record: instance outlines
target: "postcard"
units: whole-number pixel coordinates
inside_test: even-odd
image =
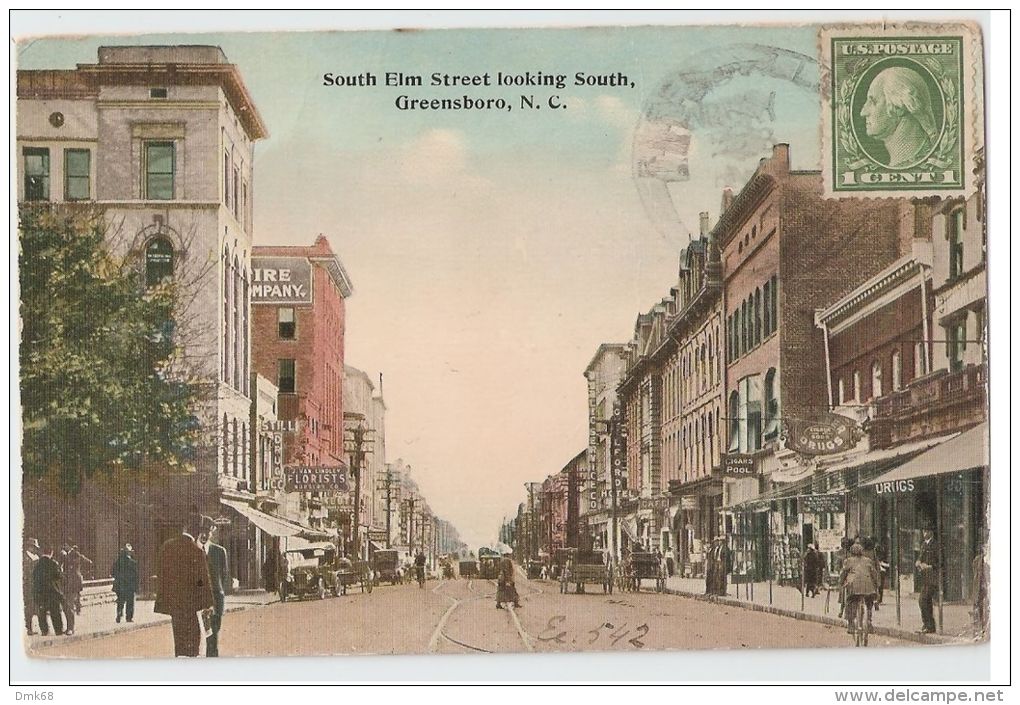
[[[32,37],[17,41],[15,130],[20,299],[20,495],[24,650],[33,659],[137,659],[855,647],[928,649],[985,642],[988,632],[989,476],[984,42],[979,24],[964,21],[739,25],[659,26]]]

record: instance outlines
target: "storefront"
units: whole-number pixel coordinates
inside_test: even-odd
[[[913,591],[915,559],[921,544],[921,532],[926,529],[934,532],[941,551],[940,569],[941,600],[953,602],[971,600],[973,589],[973,559],[983,551],[987,532],[988,430],[987,423],[982,423],[897,467],[862,484],[850,511],[859,515],[858,525],[882,541],[889,549],[890,561],[904,580],[893,582],[903,590]]]

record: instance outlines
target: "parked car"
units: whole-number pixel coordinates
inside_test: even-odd
[[[312,544],[298,549],[292,549],[285,552],[285,559],[289,567],[285,577],[281,582],[279,594],[282,602],[292,598],[315,597],[322,600],[330,593],[336,595],[339,591],[337,580],[337,550],[333,544],[326,542]]]
[[[392,585],[399,583],[402,577],[400,567],[399,552],[395,549],[379,549],[374,552],[372,559],[372,567],[374,571],[375,578],[375,584],[379,584],[384,581],[388,582]]]

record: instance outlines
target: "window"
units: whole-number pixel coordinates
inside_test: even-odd
[[[281,393],[294,393],[296,389],[295,370],[295,359],[278,359],[278,388]]]
[[[764,285],[763,290],[763,337],[767,338],[771,334],[772,318],[770,309],[771,305],[770,292],[771,282],[767,281]]]
[[[891,384],[892,382],[892,391],[899,391],[902,387],[902,364],[901,353],[897,350],[892,353],[891,363],[892,375]]]
[[[739,411],[739,396],[736,390],[730,393],[728,414],[729,438],[728,452],[735,452],[739,451],[740,432]]]
[[[244,341],[243,334],[243,319],[241,315],[242,301],[241,269],[235,253],[232,268],[232,279],[234,290],[232,299],[233,309],[234,338],[233,361],[234,374],[233,379],[233,389],[241,390],[242,361],[241,348]]]
[[[918,378],[926,374],[925,355],[925,343],[922,341],[916,343],[914,347],[914,379]]]
[[[838,402],[840,406],[846,402],[846,386],[844,381],[841,377],[838,381]]]
[[[878,361],[874,361],[872,365],[872,399],[880,398],[883,394],[883,373],[881,365]]]
[[[168,89],[164,87],[158,88],[150,88],[150,98],[155,99],[164,99],[168,98]]]
[[[859,371],[854,371],[853,376],[853,400],[859,403],[861,399],[861,376]]]
[[[25,201],[45,201],[50,199],[50,167],[49,150],[45,148],[35,148],[25,147],[23,151],[25,179]]]
[[[282,339],[294,339],[295,335],[295,310],[291,307],[282,307],[278,309],[278,336]]]
[[[229,464],[229,424],[227,415],[224,413],[222,424],[222,436],[221,440],[222,450],[222,472],[226,475]]]
[[[946,353],[949,360],[950,372],[956,372],[962,369],[964,364],[964,354],[966,347],[966,330],[965,319],[961,319],[946,326]]]
[[[223,354],[221,375],[223,382],[227,383],[230,379],[230,357],[229,352],[232,348],[231,339],[231,332],[232,328],[230,320],[231,305],[230,300],[231,291],[230,280],[229,250],[225,246],[221,261],[223,275],[222,279],[223,299]]]
[[[760,344],[762,337],[762,302],[761,289],[759,288],[755,290],[754,301],[754,346]]]
[[[771,311],[771,317],[772,323],[771,332],[775,332],[778,328],[779,321],[778,318],[778,275],[773,275],[770,280],[771,284],[770,291],[770,299],[769,304]]]
[[[65,149],[64,154],[64,170],[65,174],[64,193],[65,200],[87,200],[90,196],[90,151],[86,149]]]
[[[746,433],[745,448],[747,452],[752,452],[761,448],[762,421],[762,413],[760,376],[754,375],[742,379],[740,385],[741,396],[744,403],[744,414],[746,418]]]
[[[157,237],[150,241],[145,250],[145,279],[146,287],[153,287],[168,279],[172,279],[174,270],[174,247],[167,238]]]
[[[959,277],[964,272],[964,252],[963,235],[965,224],[965,213],[961,207],[950,214],[948,227],[949,251],[949,278]]]
[[[240,205],[239,192],[240,184],[239,171],[236,167],[233,169],[232,192],[232,202],[233,212],[235,219],[240,220]]]
[[[170,200],[174,198],[175,147],[174,142],[146,142],[145,147],[145,198],[151,200]]]
[[[225,206],[229,209],[231,206],[230,195],[231,197],[230,178],[231,171],[230,162],[230,154],[226,152],[224,153],[223,174],[223,199]]]
[[[231,476],[238,477],[238,463],[240,452],[239,446],[238,425],[237,419],[236,418],[231,421],[232,439],[232,445]]]
[[[764,414],[765,418],[763,436],[766,440],[778,437],[780,425],[779,410],[779,396],[776,381],[776,368],[770,368],[766,374],[764,384]]]

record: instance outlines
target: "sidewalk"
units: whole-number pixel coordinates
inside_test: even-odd
[[[169,616],[153,612],[154,600],[136,600],[133,622],[116,622],[116,603],[100,604],[83,607],[81,614],[76,615],[74,635],[70,636],[56,636],[52,632],[46,636],[40,635],[38,631],[38,620],[32,620],[36,635],[24,637],[29,651],[55,644],[97,638],[169,622]],[[230,612],[264,606],[277,601],[279,596],[259,589],[258,591],[244,591],[225,596],[225,612]]]
[[[695,598],[718,601],[733,606],[760,610],[797,618],[845,627],[846,622],[838,618],[839,610],[838,593],[833,591],[829,598],[829,608],[826,612],[826,593],[824,589],[817,597],[805,597],[802,611],[800,590],[795,587],[772,585],[770,597],[769,582],[736,585],[728,583],[726,597],[705,596],[705,579],[672,577],[666,580],[667,592]],[[897,621],[895,590],[886,589],[881,609],[873,613],[874,633],[893,637],[934,644],[976,640],[969,604],[945,604],[943,608],[943,627],[940,634],[930,635],[917,634],[922,625],[916,595],[901,592],[899,625]],[[935,608],[936,622],[938,619],[938,604]]]

